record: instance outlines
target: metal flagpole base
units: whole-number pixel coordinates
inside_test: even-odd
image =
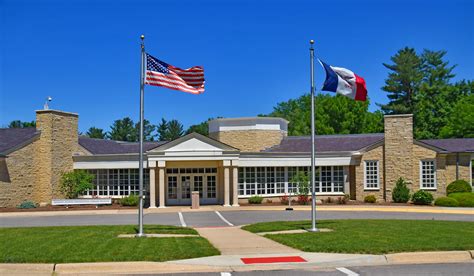
[[[309,232],[317,232],[321,231],[317,228],[311,228],[306,230]]]
[[[138,233],[134,236],[137,238],[143,238],[148,236],[144,233]]]

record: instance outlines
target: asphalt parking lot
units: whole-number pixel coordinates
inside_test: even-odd
[[[232,225],[237,226],[259,222],[276,221],[284,221],[303,220],[310,219],[310,211],[252,211],[240,210],[238,211],[220,211],[219,214],[214,211],[198,212],[184,212],[180,214],[179,212],[162,213],[153,213],[145,214],[144,219],[144,224],[155,224],[196,227],[220,227]],[[0,217],[0,227],[20,227],[43,226],[63,226],[86,225],[114,225],[133,224],[137,223],[137,214],[88,214],[86,215],[26,216],[16,216]],[[346,211],[318,211],[317,216],[318,219],[402,219],[425,220],[443,220],[466,221],[474,221],[474,216],[470,215],[430,213],[413,213],[391,212],[361,211],[362,212]]]

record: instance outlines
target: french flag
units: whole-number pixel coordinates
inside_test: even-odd
[[[366,101],[367,97],[367,90],[365,80],[361,77],[357,75],[353,72],[347,69],[328,65],[320,60],[319,61],[324,68],[326,72],[326,79],[323,86],[322,90],[334,92],[345,96],[358,101]]]

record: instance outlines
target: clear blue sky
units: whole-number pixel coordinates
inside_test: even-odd
[[[149,53],[169,63],[182,68],[198,65],[204,66],[206,78],[206,93],[197,96],[156,87],[146,87],[146,118],[157,124],[162,117],[179,120],[186,126],[217,116],[229,117],[250,116],[271,112],[276,103],[297,97],[309,91],[309,38],[316,41],[316,55],[331,65],[349,68],[366,79],[372,110],[378,109],[375,103],[387,102],[386,94],[380,91],[388,72],[382,65],[399,49],[405,46],[415,47],[419,52],[424,48],[449,51],[447,57],[456,67],[457,79],[474,79],[474,1],[322,1],[71,1],[26,1],[0,0],[1,63],[0,72],[0,127],[15,119],[34,120],[34,110],[41,109],[47,96],[53,96],[52,108],[79,113],[81,132],[92,126],[108,129],[114,120],[128,115],[137,121],[139,96],[139,34],[146,34],[146,48]],[[325,77],[319,65],[316,69],[316,83],[319,88]]]

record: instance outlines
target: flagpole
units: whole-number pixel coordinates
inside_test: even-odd
[[[310,40],[310,69],[311,91],[311,184],[312,192],[311,190],[312,198],[311,215],[312,223],[311,228],[307,231],[313,232],[317,232],[318,230],[316,226],[316,215],[315,180],[315,110],[314,93],[315,95],[314,80],[314,47],[313,49],[314,40]]]
[[[141,34],[141,52],[140,75],[140,120],[139,155],[139,214],[138,221],[139,227],[138,232],[136,236],[139,237],[144,237],[145,235],[143,229],[143,200],[144,202],[143,195],[143,179],[144,181],[143,172],[143,149],[144,115],[144,75],[145,67],[144,69],[145,61],[145,51],[144,40],[145,36]]]

